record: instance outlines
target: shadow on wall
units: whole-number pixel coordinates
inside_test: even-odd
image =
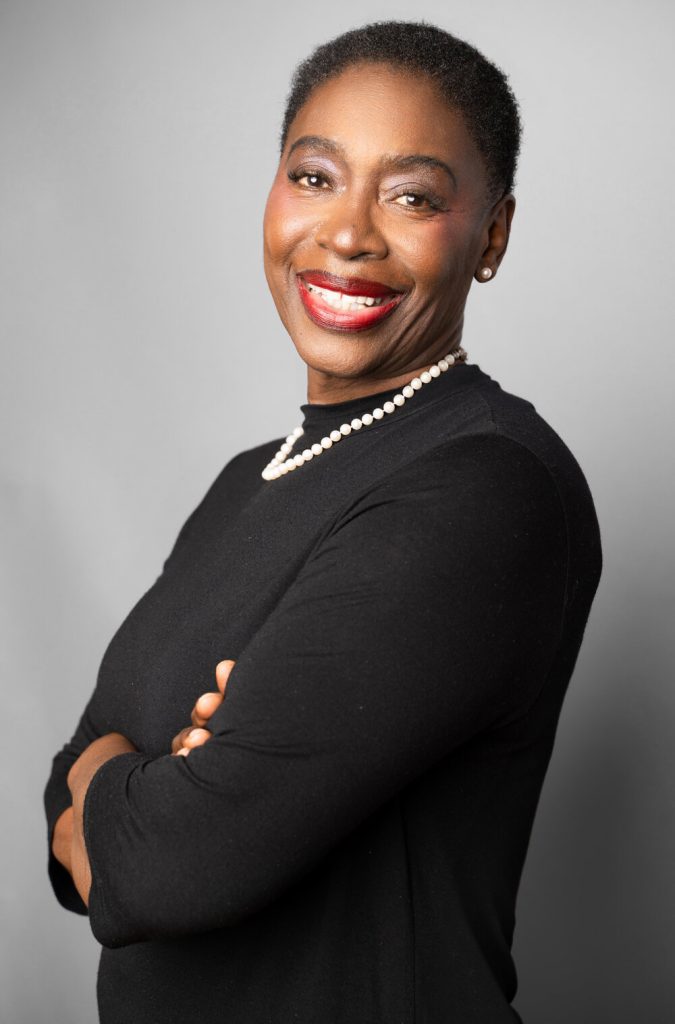
[[[672,812],[673,745],[669,738],[672,709],[669,705],[667,638],[671,629],[665,621],[663,603],[652,615],[643,602],[641,614],[634,606],[620,621],[609,622],[603,639],[601,622],[588,625],[589,646],[572,679],[538,813],[519,897],[515,952],[520,984],[516,1005],[526,1024],[636,1024],[672,1024],[675,995],[671,962],[675,933],[672,891],[672,865],[675,861],[675,822]]]

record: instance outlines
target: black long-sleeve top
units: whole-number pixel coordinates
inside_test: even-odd
[[[83,826],[93,877],[88,914],[93,933],[103,946],[97,985],[102,1024],[216,1024],[498,1024],[515,1021],[516,976],[510,954],[517,887],[564,694],[573,669],[601,570],[600,535],[591,495],[574,456],[530,403],[506,392],[475,364],[463,364],[428,384],[403,406],[280,479],[265,482],[260,473],[279,445],[279,439],[240,454],[229,462],[184,526],[159,578],[128,615],[104,655],[95,689],[72,740],[56,755],[45,795],[49,832],[69,800],[65,776],[74,759],[97,735],[119,730],[140,750],[114,757],[96,772],[86,796]],[[210,722],[213,738],[186,758],[169,756],[171,738],[187,724],[195,698],[214,687],[214,666],[223,658],[236,659],[223,703]],[[301,449],[393,395],[394,391],[328,406],[305,404]],[[51,855],[50,872],[57,897],[69,909],[86,912],[68,876]]]

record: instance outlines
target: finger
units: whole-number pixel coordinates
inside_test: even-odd
[[[214,713],[223,701],[223,697],[219,692],[212,691],[204,694],[197,700],[191,714],[191,721],[194,726],[200,727],[204,725]]]
[[[172,753],[177,753],[179,749],[185,745],[185,739],[192,730],[192,725],[180,731],[174,738],[171,745]]]
[[[215,670],[216,680],[218,688],[223,696],[224,694],[228,679],[231,672],[236,663],[234,660],[227,659],[218,663]]]
[[[212,735],[208,730],[201,728],[196,728],[189,731],[184,741],[183,746],[192,749],[202,745],[210,739]]]
[[[184,747],[176,751],[176,756],[183,756],[183,757],[187,756],[190,752],[191,751],[187,748]]]

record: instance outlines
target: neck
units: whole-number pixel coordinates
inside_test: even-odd
[[[313,404],[333,404],[374,394],[403,386],[449,352],[459,348],[461,340],[461,329],[449,339],[445,338],[441,343],[429,348],[428,352],[417,356],[415,361],[388,373],[381,368],[355,377],[336,375],[307,366],[307,402]]]

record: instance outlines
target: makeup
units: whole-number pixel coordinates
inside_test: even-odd
[[[308,270],[296,275],[297,287],[306,312],[315,323],[328,329],[347,331],[361,331],[369,328],[386,319],[398,306],[406,294],[380,282],[361,278],[345,278],[315,270]]]

